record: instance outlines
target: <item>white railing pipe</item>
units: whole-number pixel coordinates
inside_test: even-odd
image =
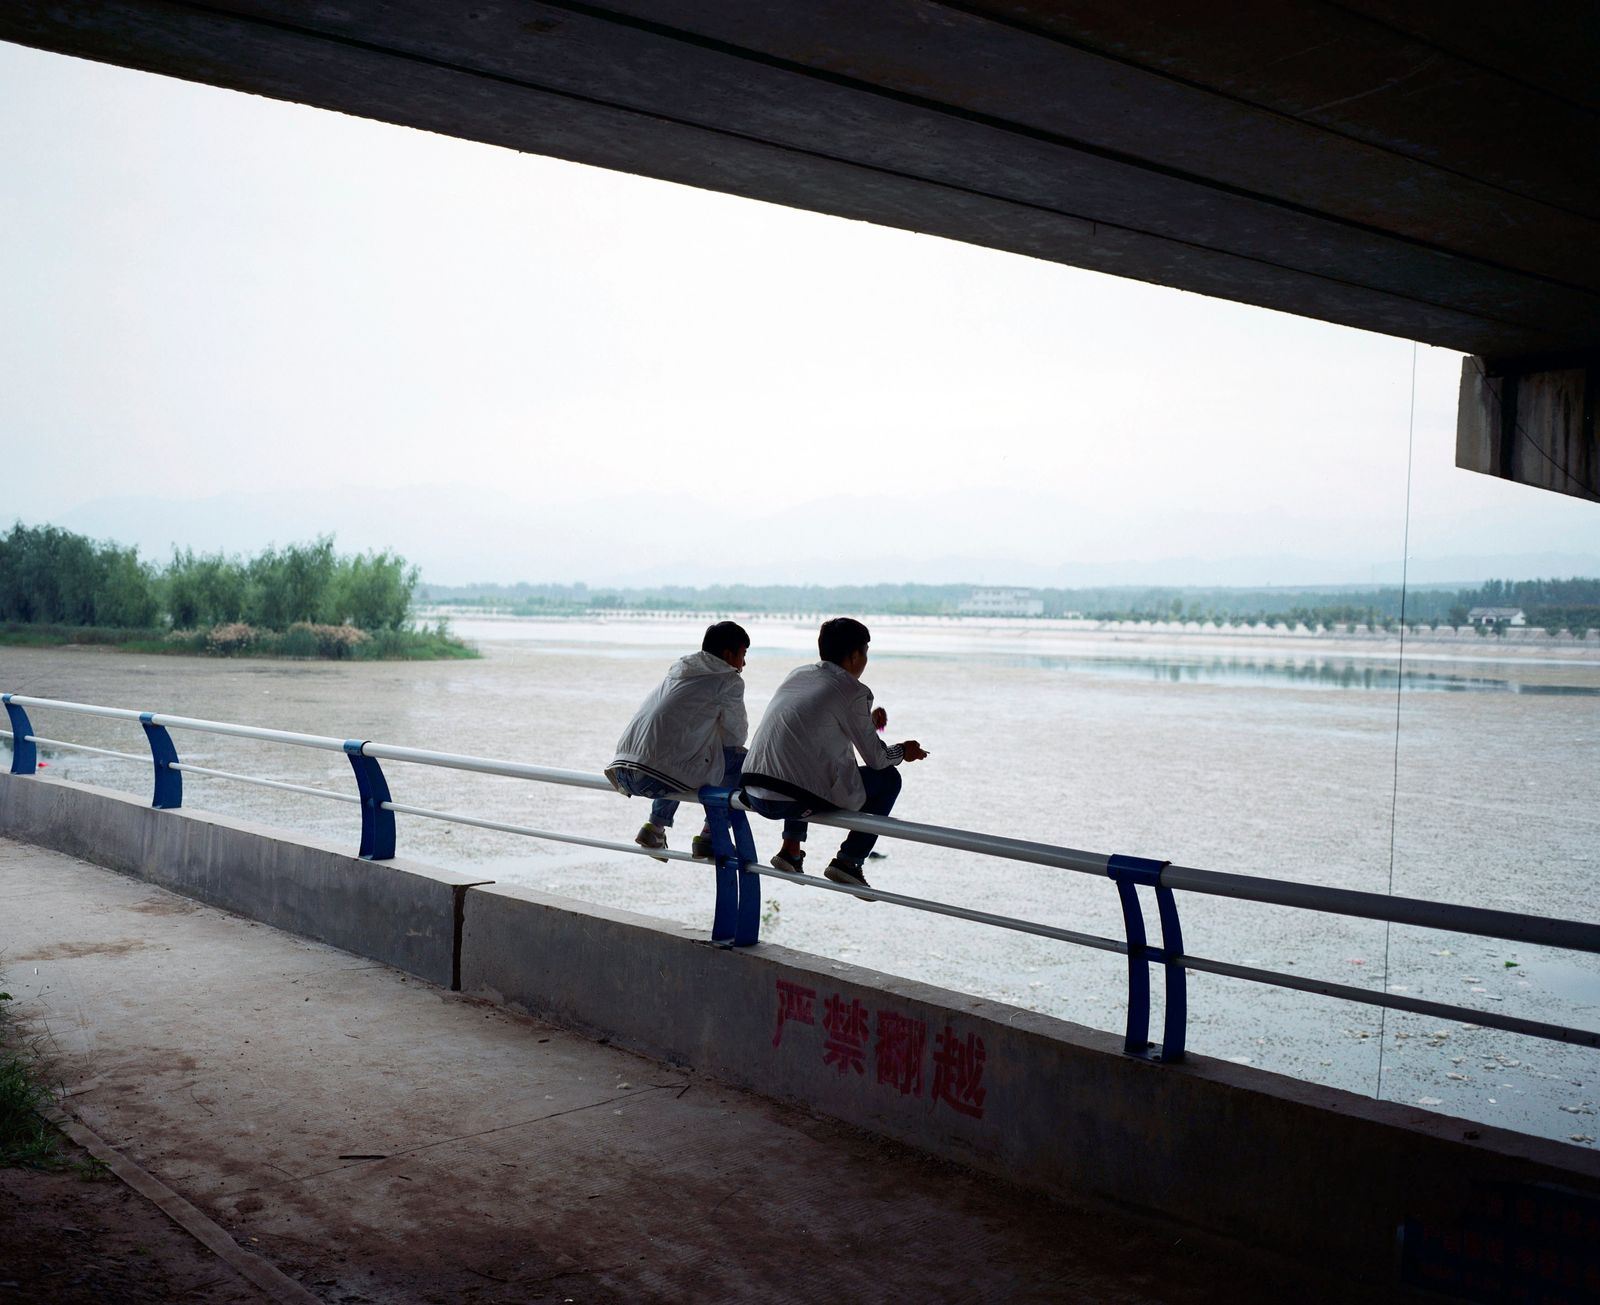
[[[368,742],[362,748],[363,755],[376,759],[434,766],[604,791],[615,792],[605,775],[542,766],[525,763]],[[696,795],[688,795],[686,800],[697,801]]]
[[[1426,900],[1171,865],[1164,869],[1161,882],[1169,888],[1266,903],[1594,953],[1600,953],[1600,925]]]

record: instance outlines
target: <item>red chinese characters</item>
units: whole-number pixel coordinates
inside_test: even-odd
[[[815,990],[790,981],[777,979],[778,1008],[777,1021],[772,1044],[776,1048],[780,1044],[785,1023],[791,1020],[814,1026],[814,1010]]]
[[[986,1053],[983,1039],[969,1032],[963,1041],[953,1027],[947,1024],[937,1038],[933,1056],[934,1072],[932,1095],[936,1103],[943,1102],[960,1113],[976,1118],[983,1118],[986,1091],[981,1082]]]
[[[895,1012],[879,1010],[877,1014],[875,1053],[877,1083],[891,1085],[903,1095],[922,1096],[923,1062],[927,1029],[925,1022]]]
[[[772,1046],[779,1047],[789,1022],[823,1026],[822,1064],[846,1078],[851,1072],[866,1077],[869,1042],[874,1063],[873,1082],[891,1088],[904,1097],[924,1097],[929,1025],[923,1020],[892,1010],[869,1011],[862,1001],[836,992],[825,997],[820,1021],[815,1017],[816,990],[788,980],[776,980],[778,1007]],[[954,1026],[946,1022],[937,1034],[931,1056],[934,1075],[927,1096],[933,1108],[942,1105],[972,1119],[985,1118],[987,1089],[983,1082],[987,1056],[984,1040],[974,1033],[959,1034]]]
[[[853,1069],[859,1074],[864,1074],[866,1043],[869,1031],[868,1012],[859,999],[852,999],[847,1007],[842,996],[834,993],[825,1003],[824,1026],[827,1035],[824,1047],[824,1064],[833,1066],[842,1075]]]

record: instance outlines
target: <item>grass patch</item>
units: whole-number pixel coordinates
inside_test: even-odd
[[[18,1031],[8,1009],[12,999],[9,993],[0,992],[0,1166],[57,1169],[64,1166],[59,1134],[44,1118],[43,1111],[54,1104],[53,1094],[39,1081],[37,1058]]]
[[[193,630],[128,629],[11,622],[0,624],[0,645],[45,648],[78,645],[100,646],[140,655],[241,656],[310,660],[418,660],[471,659],[482,656],[475,648],[450,634],[443,622],[431,627],[365,631],[354,627],[297,623],[285,631],[266,630],[238,623]]]

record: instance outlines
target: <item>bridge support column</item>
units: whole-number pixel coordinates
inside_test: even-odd
[[[1456,466],[1551,491],[1600,502],[1600,441],[1597,437],[1595,411],[1600,392],[1600,354],[1506,359],[1467,356],[1463,364],[1458,405]]]

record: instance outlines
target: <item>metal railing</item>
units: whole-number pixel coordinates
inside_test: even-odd
[[[1128,965],[1128,1003],[1124,1042],[1127,1053],[1172,1062],[1183,1059],[1187,1024],[1187,972],[1197,971],[1589,1047],[1600,1047],[1600,1032],[1201,957],[1185,951],[1175,893],[1182,891],[1600,954],[1600,925],[1180,866],[1147,858],[1101,853],[886,817],[836,811],[808,818],[819,824],[1111,879],[1118,890],[1126,937],[1116,939],[943,902],[787,873],[759,864],[745,811],[734,789],[710,786],[674,796],[703,806],[713,842],[712,859],[394,802],[380,761],[438,767],[613,793],[604,775],[510,761],[5,693],[0,695],[11,722],[12,775],[33,775],[40,745],[153,766],[153,807],[174,810],[183,804],[183,775],[205,776],[360,805],[360,856],[377,862],[395,857],[396,813],[626,854],[707,865],[715,870],[712,942],[741,948],[759,942],[761,876],[1124,955]],[[180,762],[170,730],[190,731],[344,753],[353,768],[357,795]],[[26,709],[61,711],[139,723],[147,738],[148,756],[37,736]],[[1149,1042],[1152,967],[1161,970],[1164,991],[1162,1043]],[[1139,888],[1152,891],[1157,909],[1160,944],[1148,940]]]

